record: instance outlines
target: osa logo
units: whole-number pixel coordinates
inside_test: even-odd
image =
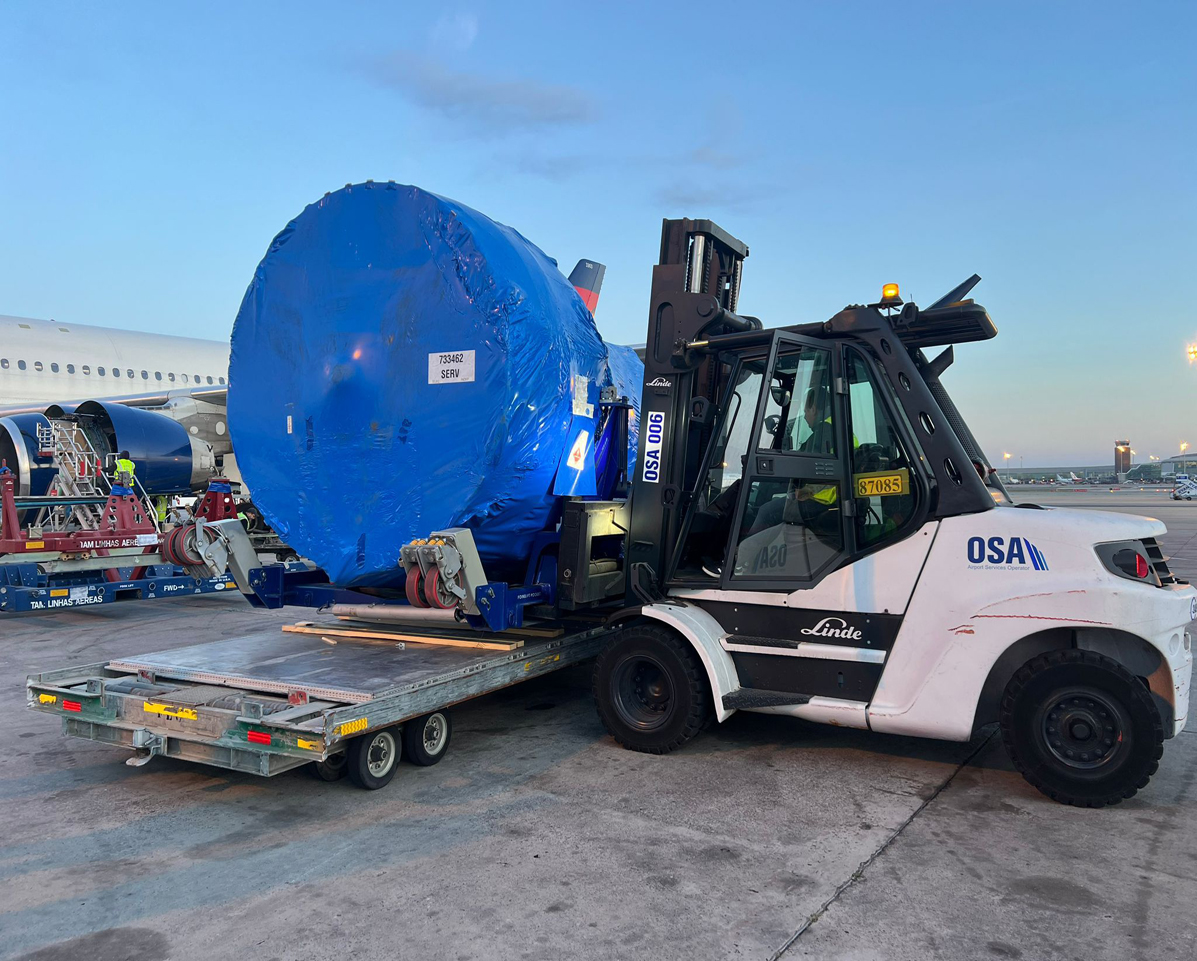
[[[967,557],[969,564],[977,568],[994,569],[1020,569],[1029,565],[1036,571],[1047,571],[1049,568],[1043,553],[1028,540],[1020,537],[1004,538],[1000,536],[991,537],[987,539],[977,536],[969,539],[967,546]]]

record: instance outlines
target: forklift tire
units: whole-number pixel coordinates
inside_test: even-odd
[[[408,760],[419,766],[430,766],[440,762],[447,752],[452,732],[451,720],[448,712],[440,711],[406,721],[403,730],[403,753]]]
[[[393,777],[400,758],[401,744],[396,728],[388,727],[364,734],[349,741],[347,748],[348,762],[347,767],[349,780],[359,787],[369,790],[377,790],[386,786]]]
[[[1039,791],[1060,803],[1086,807],[1100,807],[1119,803],[1147,785],[1163,754],[1164,724],[1145,683],[1112,659],[1090,651],[1073,649],[1046,653],[1028,662],[1012,677],[1001,699],[999,722],[1006,749],[1017,770]]]
[[[348,767],[348,758],[346,752],[331,755],[327,760],[312,762],[312,773],[321,780],[331,782],[339,780],[347,775]]]
[[[650,624],[635,624],[620,630],[596,659],[593,677],[593,689],[597,710],[606,730],[624,747],[645,753],[662,754],[671,752],[699,733],[710,718],[710,695],[703,669],[690,645],[667,629]]]

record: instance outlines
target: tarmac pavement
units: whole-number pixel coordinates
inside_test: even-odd
[[[402,767],[392,784],[377,793],[318,781],[302,769],[269,780],[158,758],[142,769],[126,767],[124,750],[61,737],[56,720],[26,709],[22,682],[29,672],[231,636],[298,619],[303,612],[253,612],[237,597],[208,596],[0,620],[0,721],[12,747],[0,761],[0,959],[335,958],[465,959],[782,958],[890,959],[1194,957],[1197,953],[1197,836],[1188,823],[1197,792],[1197,729],[1168,741],[1159,772],[1146,790],[1116,808],[1092,812],[1060,806],[1041,796],[1013,771],[996,734],[959,744],[902,738],[741,713],[672,756],[656,757],[621,750],[604,734],[592,707],[586,666],[520,685],[457,709],[453,743],[443,763],[431,768]],[[1180,576],[1197,576],[1197,503],[1172,503],[1163,493],[1017,490],[1016,499],[1152,514],[1170,525],[1163,546]]]

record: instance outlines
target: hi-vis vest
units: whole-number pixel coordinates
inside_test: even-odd
[[[838,490],[835,485],[821,487],[812,493],[812,499],[819,503],[830,506],[836,503],[838,498]],[[855,434],[853,434],[853,449],[859,448],[859,443]],[[829,428],[832,422],[830,417],[827,417],[824,422]]]
[[[128,473],[131,482],[135,473],[135,467],[134,462],[128,459],[121,458],[116,461],[114,472],[114,478],[118,478],[122,472]]]

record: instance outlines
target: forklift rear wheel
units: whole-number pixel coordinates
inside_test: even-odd
[[[401,753],[400,741],[394,728],[384,728],[352,739],[348,745],[348,775],[353,784],[368,790],[376,790],[386,786],[393,778]]]
[[[624,747],[643,752],[661,754],[670,752],[685,743],[703,728],[710,714],[710,697],[702,668],[690,646],[668,629],[649,624],[637,624],[621,630],[597,658],[593,678],[593,689],[599,715],[607,731]]]
[[[1014,675],[1003,694],[999,717],[1003,740],[1015,766],[1031,784],[1047,796],[1062,803],[1087,807],[1099,807],[1119,803],[1147,785],[1163,753],[1163,722],[1145,683],[1113,660],[1095,652],[1076,649],[1046,653],[1030,661]]]
[[[424,716],[407,721],[403,729],[403,751],[407,759],[420,766],[430,766],[436,764],[445,756],[450,741],[452,730],[450,718],[446,712],[435,712]]]
[[[346,752],[332,755],[325,760],[313,762],[313,773],[321,780],[330,782],[339,780],[347,774],[348,766],[348,758]]]

